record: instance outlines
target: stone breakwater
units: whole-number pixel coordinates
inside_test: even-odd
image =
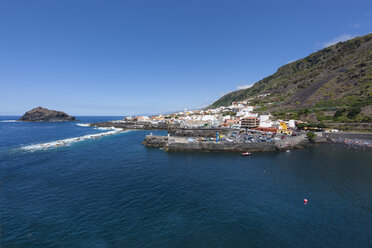
[[[302,135],[287,139],[274,142],[246,143],[212,142],[199,141],[189,142],[187,138],[178,136],[161,136],[147,135],[143,142],[143,144],[149,147],[163,148],[167,151],[213,151],[236,152],[256,152],[275,151],[297,149],[306,147],[312,145],[305,136],[307,135]]]
[[[237,131],[236,129],[226,128],[175,128],[170,130],[171,135],[185,137],[201,137],[212,138],[216,137],[216,133],[219,132],[219,134],[226,134],[230,132]]]
[[[164,123],[160,123],[154,124],[150,122],[129,121],[108,121],[106,122],[90,123],[89,125],[93,127],[112,127],[124,129],[141,130],[168,130],[168,131],[173,129],[176,128],[176,125]]]
[[[226,128],[182,128],[179,124],[163,123],[158,123],[135,121],[129,121],[119,120],[117,121],[110,121],[94,123],[90,123],[89,126],[96,127],[112,127],[125,129],[146,130],[166,130],[171,134],[176,136],[191,137],[216,137],[216,132],[223,133],[227,133],[232,131],[236,131],[236,129]]]

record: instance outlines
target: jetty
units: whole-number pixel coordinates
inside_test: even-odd
[[[170,130],[168,131],[174,130],[180,126],[176,124],[162,123],[157,123],[155,124],[150,122],[132,121],[118,120],[116,121],[109,121],[93,123],[90,123],[89,126],[96,127],[108,127],[108,128],[112,127],[119,128],[127,130]]]

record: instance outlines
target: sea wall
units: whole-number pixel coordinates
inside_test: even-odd
[[[240,152],[244,152],[248,151],[252,152],[263,151],[276,151],[276,146],[272,143],[223,143],[201,142],[196,142],[194,143],[169,143],[165,149],[168,151],[223,151]]]
[[[168,136],[160,136],[150,135],[146,135],[146,136],[143,142],[141,143],[149,147],[161,148],[165,148],[167,146],[168,142]]]
[[[156,123],[136,121],[131,122],[125,121],[106,121],[108,122],[91,123],[90,126],[99,127],[110,127],[126,129],[147,130],[172,130],[178,127],[179,126],[174,124],[160,123]]]
[[[171,123],[156,123],[141,121],[109,121],[105,122],[101,122],[88,124],[91,126],[96,127],[111,127],[125,129],[149,130],[167,130],[170,135],[184,137],[216,137],[217,132],[221,133],[220,134],[229,132],[230,131],[236,131],[236,129],[224,128],[180,128],[179,124]]]
[[[350,139],[367,140],[372,140],[372,133],[363,133],[347,132],[329,133],[323,132],[322,135],[322,137],[329,139]]]
[[[149,147],[163,148],[167,151],[216,151],[239,152],[244,152],[248,151],[251,152],[274,151],[292,149],[296,149],[311,145],[308,141],[305,135],[293,137],[287,139],[274,142],[241,143],[217,142],[207,142],[203,141],[187,142],[185,138],[180,136],[176,137],[147,135],[143,143],[145,145]]]
[[[309,145],[309,142],[306,135],[304,134],[300,134],[302,135],[289,137],[287,138],[282,140],[276,141],[274,143],[277,148],[277,149],[281,149],[300,148],[301,146],[305,146]],[[323,140],[318,138],[316,142],[320,142],[319,143]]]
[[[173,130],[169,133],[172,135],[183,137],[216,137],[217,132],[221,133],[220,134],[224,132],[228,132],[230,130],[226,129],[208,128],[178,128]]]

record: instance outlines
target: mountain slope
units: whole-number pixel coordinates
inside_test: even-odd
[[[274,74],[263,79],[254,84],[251,88],[232,92],[225,95],[207,108],[212,108],[229,105],[234,101],[250,99],[252,104],[261,106],[262,110],[281,111],[330,107],[338,108],[343,107],[357,107],[361,108],[372,105],[372,33],[364,36],[359,37],[343,42],[338,43],[314,53],[307,57],[285,65],[279,68]]]

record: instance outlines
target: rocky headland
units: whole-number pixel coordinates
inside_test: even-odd
[[[75,117],[69,115],[61,111],[50,110],[42,107],[37,107],[25,113],[19,120],[19,121],[32,122],[56,122],[75,121]]]

